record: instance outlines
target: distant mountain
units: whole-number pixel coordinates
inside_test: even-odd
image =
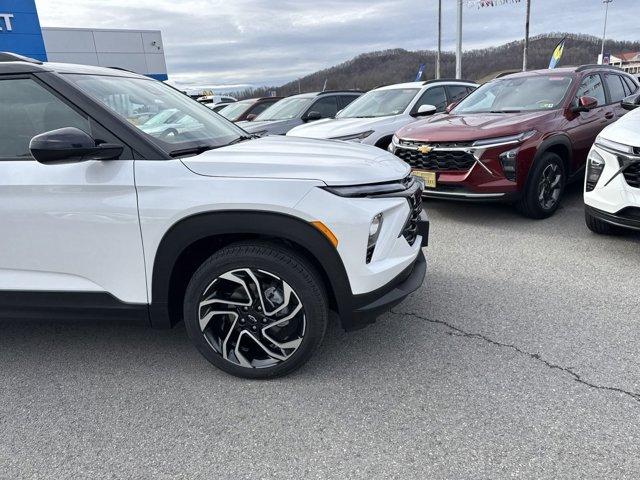
[[[420,51],[409,51],[402,49],[392,49],[362,54],[342,64],[302,77],[299,82],[301,91],[306,92],[322,90],[326,78],[328,89],[357,89],[368,90],[377,86],[414,80],[420,63],[426,65],[423,79],[434,78],[436,52],[428,50]],[[529,69],[547,68],[552,51],[563,37],[567,37],[564,54],[559,66],[595,63],[601,48],[601,39],[588,35],[553,33],[530,38],[529,55]],[[522,68],[523,41],[515,41],[500,46],[463,52],[463,78],[474,80],[481,80],[497,72]],[[285,96],[298,93],[299,89],[297,80],[278,87],[268,87],[249,90],[237,93],[242,98],[265,95],[274,90],[280,95]],[[606,50],[613,53],[628,51],[640,51],[640,42],[608,40]],[[455,55],[450,52],[442,52],[442,77],[453,77],[455,73]]]

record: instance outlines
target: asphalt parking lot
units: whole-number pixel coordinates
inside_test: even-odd
[[[580,187],[572,188],[562,210],[552,220],[527,221],[505,206],[428,202],[432,231],[427,282],[420,291],[369,328],[348,335],[332,324],[322,349],[305,368],[290,377],[269,382],[240,381],[213,368],[191,347],[182,325],[171,331],[154,331],[137,325],[1,321],[0,329],[0,478],[279,478],[422,478],[465,479],[494,478],[636,478],[640,469],[640,297],[640,235],[611,238],[594,236],[584,227]]]

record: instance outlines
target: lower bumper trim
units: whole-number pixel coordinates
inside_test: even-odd
[[[354,295],[353,300],[354,308],[352,321],[349,330],[356,330],[374,322],[379,315],[387,311],[404,300],[410,294],[419,288],[422,284],[426,275],[426,260],[422,251],[420,251],[414,263],[412,264],[393,280],[383,287],[372,292],[360,295]]]
[[[613,214],[595,208],[588,205],[585,206],[587,212],[594,217],[600,220],[615,226],[636,230],[640,231],[640,218],[636,218],[625,215],[626,211],[633,207],[623,209]],[[636,210],[640,211],[640,209]]]

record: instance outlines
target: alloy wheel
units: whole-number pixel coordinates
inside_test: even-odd
[[[541,176],[538,188],[538,198],[540,206],[545,210],[549,210],[555,207],[560,197],[562,186],[562,172],[560,166],[554,163],[551,163],[545,167]]]
[[[286,361],[294,354],[303,341],[306,325],[305,309],[299,297],[289,284],[274,274],[261,269],[242,268],[229,271],[221,275],[211,282],[201,295],[198,307],[198,314],[200,330],[211,347],[226,361],[245,368],[269,368]]]

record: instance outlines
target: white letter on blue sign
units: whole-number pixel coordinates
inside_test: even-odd
[[[11,18],[14,18],[13,14],[0,13],[0,18],[4,18],[5,27],[7,31],[12,31],[12,27]],[[3,30],[0,26],[0,31]]]

